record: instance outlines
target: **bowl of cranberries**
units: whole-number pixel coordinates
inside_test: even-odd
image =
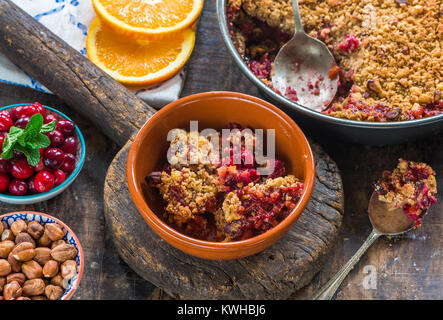
[[[36,103],[31,104],[17,104],[0,108],[0,144],[1,148],[0,165],[0,201],[13,204],[31,204],[51,199],[65,190],[77,177],[85,161],[85,144],[84,139],[79,129],[71,119],[56,109]]]

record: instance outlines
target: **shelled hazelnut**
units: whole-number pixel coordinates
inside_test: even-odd
[[[36,221],[28,222],[18,219],[9,228],[4,222],[0,222],[0,300],[57,300],[62,296],[68,286],[70,281],[77,272],[77,264],[73,259],[78,255],[75,247],[63,240],[64,233],[61,227],[55,223],[49,223],[44,226]]]

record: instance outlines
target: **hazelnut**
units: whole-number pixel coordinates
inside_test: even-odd
[[[24,261],[28,261],[33,259],[35,255],[35,249],[34,251],[35,246],[33,243],[29,242],[22,242],[15,246],[11,253],[14,259],[24,262]]]
[[[17,220],[11,224],[11,230],[16,237],[20,232],[25,231],[26,231],[27,227],[27,225],[25,221],[23,220]]]
[[[23,288],[23,294],[27,295],[28,296],[36,296],[44,294],[45,290],[45,284],[43,280],[41,279],[31,279],[33,280],[28,280],[24,283]]]
[[[51,249],[55,248],[57,246],[62,244],[66,244],[66,243],[65,241],[61,239],[61,240],[54,241],[51,246]]]
[[[11,267],[10,263],[6,260],[4,259],[0,259],[0,277],[7,276],[10,272],[11,274]]]
[[[44,234],[37,240],[39,246],[48,247],[52,244],[52,240],[50,239],[46,233],[42,233]]]
[[[0,258],[7,258],[9,254],[12,250],[14,248],[15,244],[13,241],[9,240],[4,240],[6,241],[0,242]]]
[[[48,299],[53,300],[57,300],[63,295],[64,291],[60,286],[53,285],[49,285],[45,287],[45,294]]]
[[[17,281],[13,281],[10,283],[6,284],[3,291],[3,295],[5,300],[12,300],[16,299],[22,295],[22,289],[18,282]]]
[[[44,266],[46,263],[47,262],[52,259],[51,254],[51,249],[46,247],[38,247],[35,249],[35,253],[34,260],[40,264],[42,266]]]
[[[63,244],[58,246],[51,250],[51,255],[54,260],[61,262],[63,262],[67,260],[73,259],[77,256],[77,252],[76,248],[72,245],[68,244]]]
[[[17,273],[21,271],[21,262],[17,260],[12,256],[12,252],[11,252],[8,257],[8,261],[11,266],[12,272],[13,272]]]
[[[60,268],[62,277],[69,280],[73,278],[75,275],[77,271],[77,263],[73,260],[67,260],[62,264]]]
[[[49,299],[45,296],[41,295],[37,296],[33,296],[29,299],[34,300],[47,300]]]
[[[17,300],[31,300],[31,299],[27,297],[22,296],[16,299]]]
[[[60,226],[55,223],[49,223],[45,225],[45,232],[44,232],[52,241],[56,241],[61,239],[64,237],[64,233],[61,228]]]
[[[43,276],[46,278],[51,278],[57,275],[59,271],[59,265],[57,261],[53,260],[49,260],[44,266],[42,270],[43,272]]]
[[[15,243],[18,244],[24,242],[28,242],[33,244],[35,248],[35,246],[36,244],[34,239],[26,232],[22,232],[18,234],[15,239]]]
[[[4,224],[2,223],[4,222],[0,222],[0,236],[2,234],[5,228]]]
[[[28,261],[22,264],[22,271],[26,276],[29,280],[35,279],[38,278],[42,278],[43,275],[42,268],[36,261],[32,260],[30,261]]]
[[[33,221],[28,224],[27,231],[34,239],[38,239],[42,236],[44,232],[44,228],[41,224],[36,221]]]
[[[10,273],[6,278],[6,282],[9,283],[13,281],[17,281],[22,287],[23,283],[26,281],[26,276],[22,273]]]
[[[12,240],[14,240],[14,236],[13,232],[9,229],[5,229],[2,234],[1,237],[1,241]]]
[[[3,290],[4,286],[6,283],[6,278],[4,277],[0,277],[0,294]]]
[[[50,283],[53,285],[56,285],[61,287],[67,289],[69,285],[69,281],[68,279],[64,279],[61,274],[59,274],[57,275],[51,279]]]

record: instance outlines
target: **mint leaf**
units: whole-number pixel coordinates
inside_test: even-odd
[[[32,141],[27,142],[27,146],[33,149],[38,149],[45,148],[49,146],[51,142],[49,138],[45,135],[41,133],[38,133]]]
[[[40,159],[40,154],[39,149],[28,149],[28,152],[26,153],[25,154],[27,158],[28,163],[32,166],[35,166],[39,163]]]
[[[51,122],[43,125],[40,131],[40,133],[46,133],[54,131],[56,128],[57,122],[58,121],[54,120]]]
[[[43,124],[43,116],[39,113],[36,114],[34,114],[30,119],[30,120],[26,126],[25,131],[29,132],[33,130],[34,130],[39,133],[42,128]]]
[[[57,120],[47,124],[43,124],[44,120],[42,115],[39,113],[32,116],[24,130],[13,126],[11,128],[3,143],[3,151],[1,155],[3,159],[9,159],[13,157],[13,151],[15,150],[23,153],[27,158],[28,163],[32,166],[36,166],[40,160],[40,149],[48,147],[51,143],[49,138],[44,133],[55,131]]]

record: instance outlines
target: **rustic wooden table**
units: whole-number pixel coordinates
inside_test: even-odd
[[[134,273],[118,256],[106,229],[103,212],[103,186],[107,167],[118,150],[115,145],[88,122],[74,113],[56,97],[21,87],[0,84],[0,105],[36,101],[59,108],[73,118],[84,133],[87,146],[87,161],[79,177],[64,193],[52,200],[43,203],[27,206],[0,205],[2,213],[25,209],[45,212],[56,216],[71,226],[80,239],[85,252],[85,270],[80,287],[73,299],[169,299],[164,293]],[[345,281],[336,295],[336,299],[443,299],[443,262],[442,213],[443,205],[440,200],[425,219],[423,227],[408,234],[400,241],[380,239],[373,245]],[[438,189],[443,189],[443,136],[431,136],[426,139],[408,144],[385,147],[369,147],[322,139],[317,140],[337,163],[341,171],[345,193],[345,215],[341,235],[324,268],[307,287],[294,294],[293,299],[307,299],[339,269],[356,251],[370,232],[370,226],[366,211],[372,184],[381,174],[383,170],[394,168],[399,157],[429,163],[437,173]],[[242,75],[227,52],[219,34],[215,11],[215,1],[206,1],[200,24],[195,51],[188,65],[188,77],[182,95],[215,90],[228,90],[241,92],[261,97],[260,93],[252,83]]]

